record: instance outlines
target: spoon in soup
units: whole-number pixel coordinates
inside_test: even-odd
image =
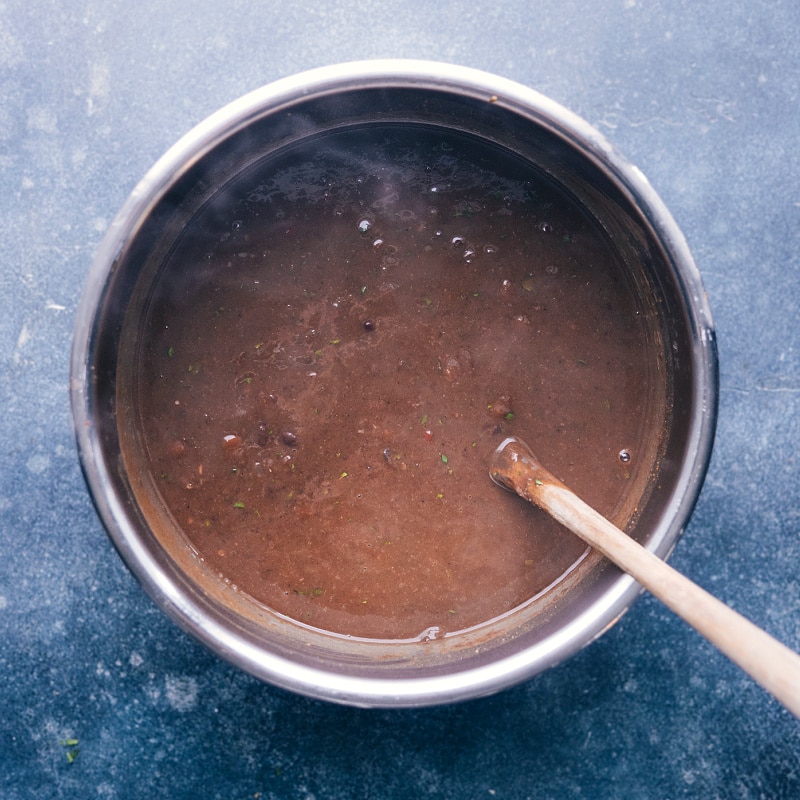
[[[515,492],[547,513],[630,575],[725,654],[800,719],[800,656],[684,576],[620,530],[581,499],[544,467],[525,443],[517,437],[509,437],[502,442],[492,456],[489,472],[491,479],[501,487]]]

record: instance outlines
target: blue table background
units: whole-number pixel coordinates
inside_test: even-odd
[[[800,723],[649,595],[641,598],[620,624],[569,662],[495,697],[447,707],[396,712],[355,710],[304,699],[262,684],[212,656],[159,612],[119,561],[94,513],[77,463],[68,398],[68,363],[75,309],[90,261],[103,232],[139,178],[170,144],[218,107],[273,79],[315,66],[361,58],[404,57],[436,59],[485,69],[534,87],[586,118],[643,170],[681,225],[704,277],[717,327],[721,361],[720,419],[714,458],[696,513],[671,563],[794,648],[800,650],[800,156],[800,4],[794,1],[545,0],[403,2],[276,0],[269,2],[8,0],[0,4],[0,570],[0,798],[250,798],[304,800],[383,798],[800,798]]]

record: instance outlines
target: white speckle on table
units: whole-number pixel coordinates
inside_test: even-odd
[[[197,682],[195,678],[186,676],[167,676],[166,679],[165,693],[167,701],[174,710],[181,712],[186,712],[191,710],[197,705],[198,687]]]
[[[30,340],[30,332],[28,328],[27,323],[23,323],[23,325],[18,336],[15,349],[12,358],[14,364],[18,365],[21,359],[21,352]]]
[[[135,651],[131,653],[129,658],[129,662],[132,667],[138,667],[142,665],[144,661],[143,657],[139,653]]]
[[[92,64],[90,72],[90,82],[87,100],[87,115],[91,116],[97,111],[99,106],[108,98],[110,85],[109,80],[109,69],[107,65],[101,64]]]
[[[27,115],[27,125],[29,130],[54,135],[58,133],[57,117],[53,109],[47,106],[38,106],[29,109]]]
[[[29,472],[36,475],[41,475],[49,469],[50,465],[50,455],[40,453],[32,455],[26,462],[26,466]]]
[[[104,798],[114,798],[118,797],[117,789],[112,784],[105,782],[98,784],[96,791],[96,796]]]
[[[6,67],[10,67],[20,63],[24,60],[24,54],[22,48],[14,36],[4,26],[0,28],[0,63]]]
[[[150,682],[144,687],[144,691],[146,696],[151,703],[155,704],[159,699],[161,695],[160,689],[153,683],[153,676],[149,674]]]

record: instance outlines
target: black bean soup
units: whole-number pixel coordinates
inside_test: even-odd
[[[656,463],[659,378],[657,337],[632,282],[605,232],[580,206],[528,163],[469,137],[416,127],[377,126],[327,135],[326,146],[298,145],[249,168],[197,214],[163,265],[136,350],[135,390],[139,433],[160,497],[199,555],[227,584],[284,616],[336,634],[390,640],[443,636],[502,616],[557,584],[585,555],[586,547],[545,515],[494,485],[487,476],[490,454],[507,434],[524,437],[553,472],[605,515],[630,514]]]

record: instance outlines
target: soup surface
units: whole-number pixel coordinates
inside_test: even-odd
[[[551,470],[605,515],[627,522],[655,464],[659,377],[653,366],[659,355],[650,320],[606,235],[589,215],[533,168],[500,150],[464,137],[419,128],[375,127],[329,135],[324,143],[299,146],[250,167],[197,213],[161,268],[138,340],[134,390],[138,434],[160,498],[201,557],[231,587],[291,619],[337,634],[380,639],[430,638],[469,628],[509,612],[555,585],[585,556],[585,546],[538,510],[498,488],[488,478],[489,456],[507,434],[525,438]]]

